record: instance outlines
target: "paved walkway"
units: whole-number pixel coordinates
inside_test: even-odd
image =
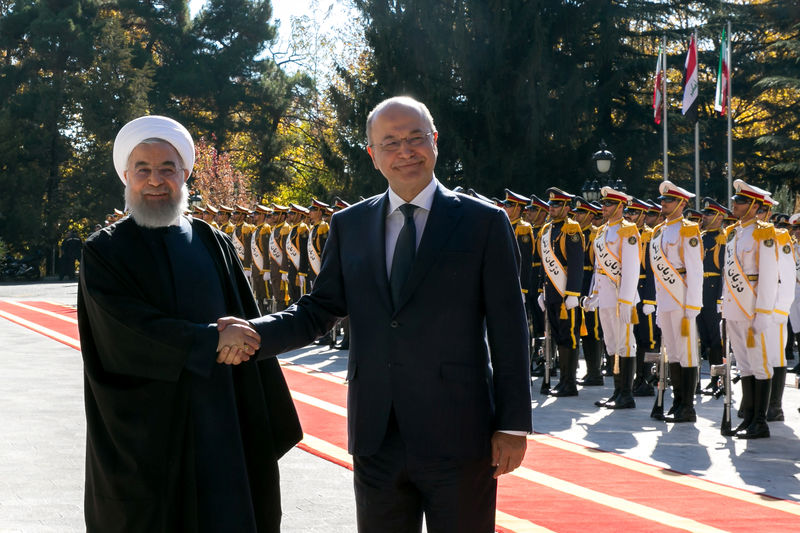
[[[81,359],[78,351],[0,318],[0,486],[0,532],[54,532],[83,531],[82,504],[85,425],[83,409]],[[670,425],[649,420],[652,398],[640,399],[638,409],[615,412],[594,408],[593,401],[610,393],[610,385],[582,390],[580,397],[555,399],[538,395],[539,381],[534,382],[534,429],[576,442],[719,482],[787,499],[800,500],[800,390],[787,387],[784,399],[787,422],[770,424],[772,438],[749,442],[723,438],[718,433],[723,401],[704,397],[698,407],[698,423]],[[342,533],[355,531],[355,515],[350,471],[295,448],[281,462],[284,517],[283,531],[292,533],[309,532]],[[0,284],[0,299],[46,300],[74,305],[77,287],[75,283],[41,283],[37,284]],[[344,371],[346,361],[344,352],[312,347],[286,354],[283,359],[337,373]]]

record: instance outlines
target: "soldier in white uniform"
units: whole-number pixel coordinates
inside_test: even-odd
[[[787,229],[778,228],[776,223],[776,245],[774,249],[778,259],[778,271],[779,287],[772,316],[773,320],[769,331],[766,335],[767,343],[767,356],[770,364],[773,368],[773,374],[770,397],[766,418],[767,422],[784,420],[784,414],[782,408],[782,398],[785,385],[787,369],[787,362],[785,350],[789,334],[788,321],[790,309],[794,299],[794,288],[796,284],[796,268],[791,237]],[[771,210],[779,204],[770,195],[757,213],[757,219],[763,222],[770,220]]]
[[[790,311],[789,320],[796,337],[800,331],[800,212],[790,216],[789,221],[796,266],[796,283],[794,292],[795,296]],[[800,370],[800,362],[795,366],[787,372],[798,373]],[[792,339],[788,340],[791,344]]]
[[[656,319],[662,333],[662,341],[668,357],[670,379],[673,386],[673,404],[665,420],[669,422],[695,422],[694,393],[699,374],[698,337],[696,319],[702,309],[703,271],[703,258],[699,225],[683,218],[683,212],[688,202],[695,195],[665,179],[659,186],[661,208],[665,220],[654,228],[650,245],[650,263],[655,280],[656,294]]]
[[[723,291],[722,316],[726,319],[728,336],[741,374],[742,393],[741,410],[744,419],[737,429],[736,437],[745,439],[769,437],[770,433],[766,420],[773,370],[767,356],[767,342],[766,337],[773,322],[772,317],[778,290],[778,259],[775,250],[777,238],[773,224],[756,221],[756,212],[770,193],[737,179],[734,183],[733,214],[740,220],[728,229],[725,262],[723,273],[725,284]]]
[[[623,211],[632,196],[605,186],[601,189],[603,216],[608,221],[599,228],[594,241],[595,267],[590,295],[584,299],[584,309],[591,311],[597,308],[607,351],[615,356],[615,393],[607,400],[595,404],[613,409],[635,408],[635,401],[632,395],[632,386],[635,370],[636,341],[634,336],[632,319],[635,306],[639,299],[637,289],[640,265],[640,236],[636,225],[624,220]]]

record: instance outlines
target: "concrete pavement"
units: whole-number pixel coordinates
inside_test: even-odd
[[[82,502],[85,424],[83,411],[81,358],[78,351],[0,318],[0,508],[0,532],[48,532],[83,531]],[[615,452],[645,462],[722,483],[787,499],[800,500],[800,390],[787,387],[784,397],[785,423],[770,423],[772,438],[747,442],[719,436],[722,401],[706,397],[699,399],[697,423],[668,425],[648,418],[653,398],[637,398],[637,410],[610,411],[596,408],[592,402],[611,393],[611,385],[583,389],[578,397],[556,399],[539,395],[539,379],[533,382],[534,430],[589,446]],[[295,448],[281,462],[284,521],[283,531],[340,533],[356,531],[351,471]],[[76,299],[77,284],[52,282],[31,284],[0,284],[0,299],[44,300],[73,305]],[[310,347],[283,355],[283,359],[340,374],[345,370],[346,352]],[[703,378],[709,379],[706,367]]]

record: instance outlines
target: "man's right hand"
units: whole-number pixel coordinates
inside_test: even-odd
[[[260,336],[245,320],[234,317],[226,317],[218,321],[219,339],[217,350],[218,352],[217,363],[237,365],[248,360],[260,348]]]

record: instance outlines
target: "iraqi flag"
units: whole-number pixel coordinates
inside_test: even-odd
[[[728,96],[728,90],[730,82],[730,56],[726,33],[724,28],[721,39],[720,58],[717,79],[714,107],[721,115],[726,115],[728,104],[727,100]]]
[[[660,46],[659,48],[655,78],[653,98],[654,120],[656,124],[660,124],[662,119],[664,100],[664,51]]]
[[[699,90],[697,67],[697,52],[695,35],[694,34],[691,38],[685,63],[684,80],[684,89],[682,105],[682,113],[686,118],[692,122],[697,122],[698,118],[698,88]]]

